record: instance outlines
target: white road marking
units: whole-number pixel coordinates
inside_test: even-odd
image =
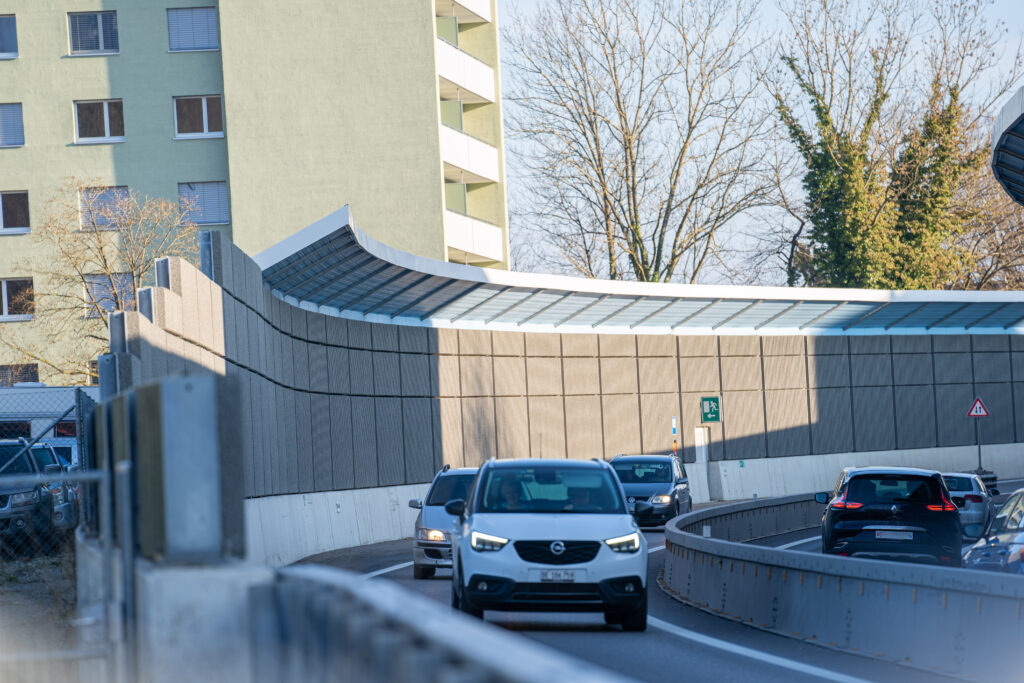
[[[660,546],[658,546],[653,548],[649,548],[649,554],[665,549],[664,545]]]
[[[378,570],[364,574],[362,578],[371,578],[402,569],[413,565],[415,563],[409,560],[408,562],[402,563]]]
[[[784,544],[776,547],[776,549],[787,549],[808,543],[812,541],[816,541],[820,540],[820,535],[812,537]]]
[[[863,679],[842,674],[823,668],[795,661],[782,657],[739,645],[732,642],[715,638],[686,629],[648,615],[648,625],[670,634],[702,645],[720,650],[732,655],[737,655],[800,673],[839,683],[868,683]]]

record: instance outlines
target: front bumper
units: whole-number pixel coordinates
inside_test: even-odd
[[[472,605],[481,609],[517,611],[584,612],[617,611],[627,611],[639,608],[643,602],[645,590],[641,576],[626,576],[585,583],[558,583],[518,582],[502,577],[476,574],[471,576],[465,593]]]
[[[416,541],[414,546],[413,555],[414,564],[421,566],[425,566],[439,568],[452,568],[452,551],[450,543],[444,543]]]
[[[29,532],[39,534],[48,533],[53,530],[50,517],[43,504],[34,504],[33,506],[15,507],[8,507],[0,511],[0,537],[9,537]]]

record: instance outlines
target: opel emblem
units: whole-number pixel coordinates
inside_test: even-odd
[[[898,509],[897,505],[893,504],[891,508],[891,512],[894,516],[895,515],[898,513]]]
[[[635,498],[633,497],[629,497],[628,499],[628,503],[635,503]]]
[[[552,554],[558,556],[562,555],[566,549],[565,544],[561,541],[555,541],[550,544],[549,549]]]

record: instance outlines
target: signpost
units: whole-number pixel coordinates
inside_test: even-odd
[[[990,414],[980,397],[976,397],[967,414],[971,418],[980,418],[989,417]],[[975,424],[976,439],[978,451],[978,467],[975,473],[981,475],[987,472],[982,467],[980,436],[979,433],[978,423],[975,419]]]
[[[716,396],[712,397],[701,397],[701,423],[719,423],[721,420],[721,406],[719,397]]]

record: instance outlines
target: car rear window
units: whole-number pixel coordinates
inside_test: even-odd
[[[973,480],[969,477],[944,476],[943,478],[949,491],[973,491]]]
[[[475,472],[468,474],[457,474],[443,475],[436,480],[428,498],[427,505],[432,506],[442,506],[451,500],[460,499],[465,500],[468,494],[469,488],[475,476]]]
[[[613,462],[612,465],[622,484],[645,483],[665,483],[673,481],[672,463],[656,461],[641,462],[634,461],[630,462]]]
[[[494,469],[487,472],[479,487],[477,512],[500,513],[557,513],[625,514],[625,505],[618,484],[607,470],[594,468],[547,466],[536,467]]]
[[[858,502],[866,505],[875,504],[906,503],[932,503],[941,501],[941,488],[934,478],[902,475],[867,475],[852,478],[848,485],[847,501]]]
[[[27,452],[23,454],[12,462],[12,458],[22,450],[23,446],[19,445],[9,445],[5,446],[0,446],[0,476],[7,475],[13,475],[36,474],[29,461]]]

